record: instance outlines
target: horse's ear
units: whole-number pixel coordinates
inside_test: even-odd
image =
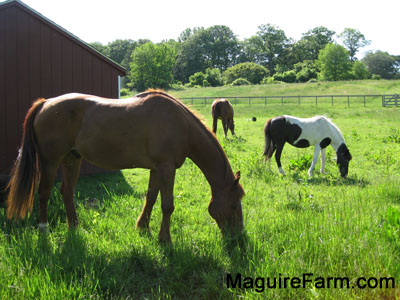
[[[233,186],[235,187],[239,184],[240,176],[240,169],[235,175],[234,180],[234,182]]]

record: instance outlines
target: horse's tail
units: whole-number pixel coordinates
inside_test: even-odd
[[[43,105],[46,100],[41,98],[34,102],[26,115],[23,126],[23,133],[21,145],[17,159],[13,167],[10,180],[7,187],[9,190],[7,216],[10,219],[15,216],[23,219],[28,211],[32,211],[35,190],[37,185],[40,180],[40,161],[38,153],[37,140],[33,126],[36,115]]]
[[[268,120],[264,128],[265,142],[265,147],[263,155],[265,156],[265,161],[268,161],[272,156],[275,150],[276,146],[272,138],[270,131],[271,123],[272,119]]]

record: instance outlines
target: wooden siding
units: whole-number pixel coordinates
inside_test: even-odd
[[[47,98],[54,97],[65,93],[78,92],[113,98],[118,98],[118,76],[124,76],[125,72],[121,67],[117,68],[113,63],[103,57],[81,41],[75,39],[35,12],[18,2],[0,5],[0,173],[8,173],[17,155],[22,133],[22,124],[26,113],[33,101],[40,97]],[[85,163],[82,168],[82,173],[92,173],[100,170]]]

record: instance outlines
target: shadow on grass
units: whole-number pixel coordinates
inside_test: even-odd
[[[79,290],[84,285],[90,294],[85,296],[95,295],[101,299],[107,298],[140,299],[186,299],[190,298],[213,299],[229,299],[229,292],[223,288],[222,275],[224,271],[224,266],[206,251],[197,251],[189,244],[177,243],[176,245],[164,244],[155,245],[160,251],[150,252],[151,247],[145,247],[141,244],[133,245],[131,250],[123,254],[112,251],[98,252],[89,249],[84,234],[79,230],[68,230],[60,239],[61,246],[56,247],[46,234],[40,234],[38,239],[31,233],[24,233],[15,239],[10,239],[7,256],[17,256],[22,264],[21,267],[32,273],[47,275],[55,285],[63,283]]]
[[[298,182],[302,184],[321,185],[334,186],[357,186],[364,187],[370,184],[370,182],[362,178],[357,178],[357,176],[352,176],[345,178],[338,176],[320,175],[315,175],[312,177],[306,177],[302,176],[297,173],[289,173],[287,176],[293,180]]]
[[[86,176],[82,176],[79,180],[75,190],[75,197],[74,195],[75,206],[84,205],[88,208],[106,208],[115,196],[138,197],[144,197],[145,192],[136,190],[129,185],[120,171],[114,172]],[[16,230],[30,226],[36,227],[39,219],[39,204],[38,195],[36,194],[32,213],[23,220],[8,220],[6,216],[6,203],[0,205],[0,230],[7,234],[12,230]],[[64,205],[60,190],[61,181],[58,180],[52,189],[50,196],[48,207],[48,215],[50,227],[58,223],[66,223],[66,214]]]

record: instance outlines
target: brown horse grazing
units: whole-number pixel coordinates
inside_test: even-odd
[[[235,136],[234,129],[234,113],[233,108],[230,102],[226,99],[216,99],[212,104],[213,129],[213,131],[216,135],[217,129],[217,123],[218,119],[221,119],[222,121],[225,137],[227,136],[228,128],[229,128],[233,136],[234,134]]]
[[[239,183],[240,172],[234,175],[226,155],[215,137],[191,110],[168,94],[158,91],[147,91],[129,99],[115,100],[80,94],[68,94],[47,100],[39,99],[32,106],[26,115],[21,149],[11,175],[8,203],[8,218],[15,216],[24,218],[28,210],[32,210],[35,189],[38,184],[40,207],[39,228],[47,228],[48,216],[47,210],[50,191],[53,186],[59,164],[62,169],[61,193],[63,197],[69,226],[77,226],[78,220],[73,201],[74,189],[78,179],[82,158],[100,167],[113,170],[128,168],[143,168],[150,169],[149,185],[143,210],[137,221],[137,227],[144,229],[149,227],[150,216],[159,191],[161,194],[161,204],[163,216],[159,236],[160,241],[170,241],[170,217],[174,209],[173,198],[173,191],[176,168],[181,167],[187,156],[201,169],[210,185],[212,196],[208,209],[223,233],[237,233],[243,229],[243,223],[241,201],[244,191]]]

